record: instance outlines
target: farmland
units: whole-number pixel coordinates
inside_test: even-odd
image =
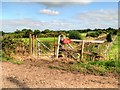
[[[54,41],[54,37],[47,37],[45,38],[38,38],[38,40],[43,41],[55,42]],[[23,41],[28,42],[29,42],[29,38],[22,38]],[[57,37],[55,39],[57,42]]]
[[[105,61],[103,58],[101,59],[94,60],[90,58],[90,56],[85,55],[83,56],[83,60],[79,61],[75,60],[70,56],[65,57],[66,53],[61,53],[65,55],[64,56],[60,58],[57,59],[53,57],[50,57],[50,51],[48,54],[48,50],[45,50],[46,55],[47,57],[42,58],[42,55],[38,57],[39,56],[31,55],[29,52],[29,38],[22,37],[18,38],[16,36],[15,34],[6,34],[3,38],[3,54],[2,61],[4,61],[2,66],[4,74],[3,75],[3,81],[4,87],[25,87],[27,88],[36,87],[38,88],[43,86],[46,87],[80,87],[90,87],[88,88],[97,87],[117,87],[118,83],[117,78],[118,80],[118,75],[120,72],[120,65],[118,61],[118,40],[120,37],[119,35],[112,35],[112,42],[108,42],[107,41],[103,44],[102,45],[98,44],[93,44],[89,43],[89,47],[91,48],[86,48],[86,43],[84,48],[84,50],[93,51],[97,52],[98,46],[101,47],[98,51],[98,53],[105,48],[104,45],[108,45],[112,43],[111,46],[107,52],[107,55]],[[78,38],[82,37],[83,40],[106,40],[106,36],[110,33],[106,31],[108,33],[104,33],[96,37],[93,33],[96,33],[96,31],[92,32],[88,32],[90,33],[88,34],[93,36],[87,36],[86,38],[87,33],[79,33],[81,34]],[[52,50],[54,50],[54,37],[38,37],[38,40],[42,42],[48,47]],[[75,49],[80,49],[78,48],[81,43],[73,43],[72,41],[71,45],[74,47],[75,45]],[[58,36],[55,36],[55,45],[56,43],[55,49],[57,49]],[[73,81],[69,84],[68,85],[69,80],[69,79]],[[69,38],[69,34],[65,34],[66,35],[68,39]],[[35,48],[37,42],[35,37]],[[41,50],[43,50],[44,47],[41,46]],[[71,51],[69,52],[75,54],[75,52]],[[26,72],[22,75],[21,72]],[[88,78],[84,81],[83,78]],[[78,81],[81,81],[81,84],[78,83]],[[21,71],[18,74],[17,71]],[[51,83],[53,82],[59,82],[57,83]],[[115,41],[113,39],[116,37]],[[32,77],[29,75],[33,75]],[[74,81],[73,79],[72,77],[74,77]],[[10,74],[10,76],[7,75]],[[108,79],[111,78],[113,79]],[[102,79],[103,81],[100,80]],[[10,81],[9,83],[7,82]]]

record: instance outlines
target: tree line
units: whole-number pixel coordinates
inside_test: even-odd
[[[70,35],[70,37],[75,35],[76,36],[75,37],[80,35],[77,34],[82,33],[87,33],[86,36],[86,37],[90,36],[93,37],[97,37],[101,34],[103,33],[107,34],[108,33],[112,33],[116,34],[117,30],[113,28],[110,27],[106,29],[91,29],[77,30],[59,30],[55,31],[55,30],[46,29],[42,31],[40,30],[34,30],[34,31],[31,29],[23,29],[21,30],[17,29],[16,31],[8,33],[1,31],[0,32],[2,35],[2,36],[7,35],[11,35],[16,38],[28,38],[29,36],[29,34],[33,34],[39,38],[40,37],[54,37],[55,36],[56,37],[61,34],[66,34],[64,35],[69,36],[69,34],[74,34],[74,35]],[[80,38],[79,36],[78,39]]]

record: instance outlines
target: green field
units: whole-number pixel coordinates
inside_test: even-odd
[[[49,37],[45,38],[39,38],[40,41],[47,41],[54,42],[54,37]],[[58,38],[56,36],[55,40],[56,42]]]
[[[38,40],[43,41],[55,42],[54,41],[54,37],[48,37],[46,38],[38,38]],[[29,42],[29,38],[22,38],[23,41],[28,42]],[[57,37],[55,37],[55,41],[57,41]]]
[[[44,42],[48,42],[52,44],[54,43],[54,37],[48,37],[44,38],[38,38],[39,41]],[[23,41],[27,44],[29,44],[29,38],[22,38]],[[55,41],[56,45],[57,43],[58,38],[56,36]],[[34,39],[34,42],[36,46],[36,39]]]

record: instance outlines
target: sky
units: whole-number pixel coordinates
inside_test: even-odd
[[[20,29],[20,30],[25,28],[35,30],[37,29],[42,30],[46,29],[57,30],[65,30],[80,29],[84,29],[91,28],[89,29],[102,28],[106,28],[110,27],[114,28],[118,28],[118,2],[92,2],[89,0],[85,1],[87,2],[81,1],[83,2],[6,2],[2,2],[2,14],[0,14],[0,21],[2,21],[2,27],[0,24],[0,28],[2,28],[2,31],[8,32],[12,32],[16,30],[16,29]]]

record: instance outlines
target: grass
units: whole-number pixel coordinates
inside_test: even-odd
[[[78,62],[73,63],[75,64],[69,64],[65,65],[67,64],[61,66],[57,65],[59,66],[49,66],[50,69],[55,69],[69,71],[73,72],[77,72],[87,74],[102,75],[100,76],[107,75],[109,73],[114,73],[112,74],[120,73],[119,70],[118,71],[116,67],[120,68],[120,64],[118,64],[118,62],[113,60],[110,60],[106,61],[94,61],[96,62],[90,61],[86,63]]]
[[[39,38],[40,41],[45,41],[54,42],[54,37],[49,37],[45,38]],[[57,37],[56,36],[55,41],[57,41]]]
[[[84,41],[85,38],[86,40],[86,34],[88,33],[80,33]]]
[[[112,74],[120,73],[120,63],[118,59],[118,40],[119,39],[120,41],[120,36],[118,36],[118,39],[117,39],[115,40],[108,54],[108,57],[110,57],[106,60],[102,61],[98,60],[100,61],[96,61],[92,62],[94,61],[81,62],[77,63],[79,62],[75,62],[74,64],[70,64],[66,66],[67,65],[61,66],[52,66],[49,68],[54,69],[59,69],[71,71],[76,71],[82,73],[88,74],[103,75],[107,75],[109,73],[114,73]]]
[[[1,61],[4,62],[10,62],[14,64],[20,65],[24,63],[21,61],[14,60],[13,58],[7,57],[2,57]]]
[[[38,38],[38,40],[43,41],[55,42],[54,41],[54,37],[47,37],[45,38]],[[29,38],[22,38],[23,41],[28,42],[29,42]],[[57,41],[57,37],[56,36],[55,41]]]
[[[106,72],[116,73],[120,73],[120,64],[118,58],[118,40],[116,39],[108,54],[108,58],[109,56],[108,60],[102,61],[93,61],[95,62],[91,61],[87,61],[86,63],[80,62],[81,63],[75,62],[74,64],[70,64],[62,66],[49,66],[49,68],[54,69],[60,69],[64,70],[75,71],[83,73],[87,74],[85,73],[92,74],[101,75],[105,75]],[[2,60],[2,61],[9,62],[10,62],[14,64],[18,64],[19,65],[23,63],[22,61],[18,61],[14,60],[11,58],[7,57],[3,57]],[[39,38],[39,40],[43,42],[44,41],[48,41],[53,43],[54,42],[54,38],[53,37],[50,37],[46,38]],[[29,38],[22,38],[24,41],[29,43]],[[82,36],[85,36],[85,33],[83,33]],[[57,43],[57,36],[55,39]],[[118,39],[120,39],[120,36],[118,36]]]
[[[113,43],[112,47],[111,47],[109,52],[108,53],[108,57],[107,55],[108,59],[109,60],[117,60],[118,58],[118,37],[119,39],[120,37],[119,35],[117,38]]]

